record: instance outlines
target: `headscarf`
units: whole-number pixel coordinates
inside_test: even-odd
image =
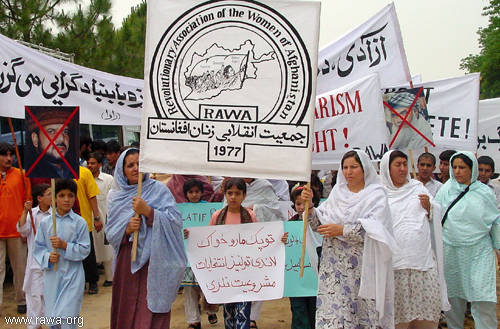
[[[148,174],[144,174],[141,196],[154,211],[153,227],[148,227],[143,216],[141,223],[138,240],[137,257],[136,261],[131,263],[131,273],[135,273],[149,261],[147,284],[147,296],[148,308],[155,313],[165,313],[170,311],[171,306],[177,295],[177,291],[186,266],[186,259],[181,231],[182,227],[182,219],[172,195],[168,189],[160,182],[150,179]],[[135,215],[132,205],[132,199],[137,193],[137,184],[129,185],[123,170],[125,157],[133,148],[122,153],[117,161],[114,178],[120,189],[111,191],[108,196],[109,206],[108,220],[105,229],[107,238],[115,250],[116,255],[120,250],[120,245],[124,235],[126,227],[131,217]]]
[[[446,284],[444,276],[444,268],[442,244],[441,215],[441,207],[433,199],[431,195],[421,182],[413,179],[412,180],[408,170],[407,178],[407,182],[399,188],[395,186],[390,175],[390,156],[394,150],[391,150],[382,157],[380,165],[380,175],[382,183],[388,195],[388,200],[391,211],[393,226],[400,225],[398,229],[394,233],[396,240],[400,242],[401,249],[394,253],[393,258],[393,269],[412,269],[426,271],[437,265],[438,277],[440,281],[441,293],[442,310],[446,311],[450,309],[448,300]],[[431,206],[430,213],[430,219],[433,224],[429,224],[426,210],[420,205],[419,194],[425,194],[429,196]],[[408,241],[415,241],[411,238],[406,240],[405,236],[415,236],[421,234],[423,240],[429,238],[421,244],[408,247]],[[433,261],[431,249],[432,248],[436,257],[437,264]],[[407,247],[403,248],[405,241]]]
[[[317,208],[316,214],[322,224],[361,224],[366,232],[365,236],[361,274],[361,281],[359,296],[366,299],[375,299],[376,309],[379,313],[380,325],[384,328],[394,328],[394,288],[392,264],[392,253],[397,248],[396,243],[392,235],[392,226],[386,192],[380,184],[378,176],[366,153],[359,150],[354,150],[361,161],[364,173],[365,186],[360,192],[354,193],[349,190],[342,168],[338,171],[337,182],[327,200]],[[342,239],[342,235],[336,238]]]
[[[469,190],[453,207],[449,212],[447,219],[443,227],[443,241],[447,244],[455,246],[468,246],[476,244],[480,240],[489,235],[492,230],[492,225],[500,225],[500,217],[496,202],[495,196],[491,189],[486,185],[477,180],[478,176],[478,164],[477,160],[472,152],[465,151],[461,151],[454,154],[450,160],[450,167],[449,171],[450,179],[441,187],[436,196],[435,199],[442,207],[444,214],[450,205],[466,187],[466,184],[462,184],[457,181],[454,175],[452,166],[454,158],[459,154],[465,155],[472,161],[471,176],[471,181]],[[494,248],[500,249],[500,238],[493,238]]]
[[[214,192],[212,185],[208,181],[208,180],[205,176],[195,175],[183,175],[173,174],[168,181],[166,185],[169,189],[174,197],[177,203],[181,203],[188,202],[185,196],[183,189],[184,183],[190,179],[196,179],[201,181],[203,185],[203,192],[201,198],[201,200],[209,201],[212,196]]]

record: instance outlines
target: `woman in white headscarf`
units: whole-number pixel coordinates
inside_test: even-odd
[[[463,328],[464,322],[466,303],[471,302],[471,311],[476,329],[498,328],[497,316],[496,269],[494,249],[500,249],[500,217],[494,193],[488,186],[478,181],[478,163],[473,153],[463,151],[455,153],[450,160],[450,178],[441,188],[438,192],[435,199],[442,206],[444,215],[442,220],[444,249],[445,273],[449,299],[452,308],[446,315],[448,328],[453,329]]]
[[[411,179],[408,169],[408,156],[403,152],[396,150],[391,150],[383,156],[380,166],[380,174],[383,185],[387,192],[393,227],[393,233],[399,248],[393,255],[393,261],[395,292],[395,317],[396,329],[405,329],[409,328],[430,329],[438,327],[441,310],[449,310],[442,266],[442,242],[440,220],[440,206],[433,201],[430,194],[420,181]],[[436,253],[440,262],[440,272],[436,260]],[[438,247],[434,251],[433,246]]]
[[[316,319],[316,328],[343,328],[347,329],[362,328],[370,329],[381,328],[394,328],[392,253],[396,247],[392,232],[389,208],[386,193],[378,181],[378,176],[367,155],[360,150],[348,151],[343,157],[336,184],[326,201],[317,208],[310,207],[310,226],[324,237],[320,266]],[[305,187],[301,196],[312,205],[312,190]]]

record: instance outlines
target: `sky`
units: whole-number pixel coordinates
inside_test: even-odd
[[[460,60],[470,54],[479,54],[477,28],[487,26],[488,18],[481,15],[483,7],[488,4],[488,0],[394,0],[410,70],[413,76],[420,74],[424,82],[460,76],[466,73],[459,69]],[[320,40],[319,45],[320,49],[332,42],[370,18],[390,2],[386,0],[321,0]],[[114,26],[120,26],[123,19],[129,14],[132,7],[139,4],[142,0],[112,0],[112,12]]]

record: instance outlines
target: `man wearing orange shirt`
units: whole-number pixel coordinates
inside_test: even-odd
[[[23,184],[21,171],[17,168],[12,167],[14,150],[14,147],[8,143],[2,142],[0,148],[0,221],[0,306],[3,299],[3,284],[5,277],[6,263],[6,258],[7,252],[13,270],[14,278],[14,285],[16,296],[17,309],[19,313],[26,313],[26,302],[24,293],[22,289],[25,272],[27,253],[27,246],[22,240],[16,228],[16,224],[23,210],[23,204],[31,194],[31,190],[29,180],[25,178],[25,183]]]

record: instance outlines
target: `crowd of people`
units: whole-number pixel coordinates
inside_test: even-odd
[[[103,286],[112,286],[111,329],[144,328],[169,328],[172,304],[181,292],[184,296],[186,328],[201,329],[201,316],[206,315],[210,324],[218,323],[218,305],[208,304],[192,270],[187,266],[183,239],[189,239],[189,230],[182,230],[182,217],[177,207],[178,203],[223,202],[224,206],[212,215],[209,225],[239,224],[271,221],[302,220],[308,208],[310,228],[324,238],[318,250],[319,267],[317,296],[290,298],[292,329],[333,328],[437,328],[444,320],[451,329],[463,328],[468,303],[477,329],[497,329],[496,267],[500,257],[500,180],[492,178],[495,172],[494,160],[486,156],[477,158],[470,152],[448,150],[440,153],[438,174],[435,155],[427,152],[418,156],[416,174],[412,174],[408,154],[393,149],[384,155],[378,167],[361,150],[345,152],[338,170],[311,173],[311,184],[281,180],[187,175],[153,175],[139,173],[139,147],[124,148],[116,141],[104,142],[81,138],[79,179],[58,179],[52,192],[50,180],[26,178],[14,165],[14,146],[0,142],[0,280],[3,287],[7,255],[12,266],[17,312],[32,317],[58,317],[64,320],[53,328],[73,328],[77,325],[66,320],[79,316],[84,293],[97,294],[100,270],[104,275]],[[257,329],[263,301],[222,304],[225,329]],[[284,218],[279,201],[289,201],[297,214],[291,218]],[[132,251],[134,238],[138,246],[135,256]],[[55,208],[50,204],[55,194]],[[286,232],[281,242],[288,242]],[[42,328],[38,323],[28,328]],[[54,228],[52,212],[56,214]]]

